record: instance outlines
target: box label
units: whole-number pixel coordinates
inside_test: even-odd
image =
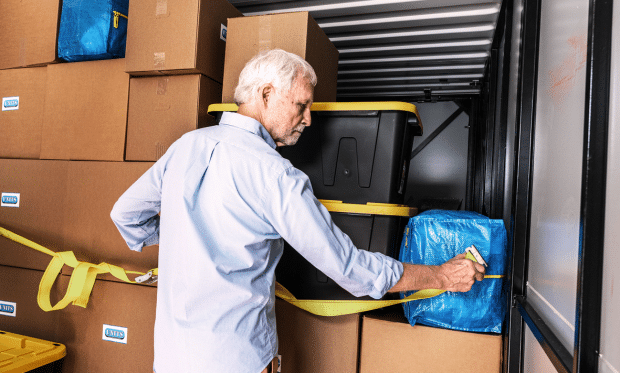
[[[20,201],[20,193],[2,193],[0,198],[1,198],[0,206],[5,207],[19,207]]]
[[[220,35],[220,39],[226,42],[227,32],[227,27],[225,25],[221,24]]]
[[[118,343],[127,344],[127,328],[118,326],[103,324],[103,333],[102,340],[109,341]]]
[[[18,110],[19,108],[19,97],[4,97],[2,100],[2,111]]]
[[[15,317],[16,315],[16,303],[12,302],[2,301],[0,301],[0,315]]]

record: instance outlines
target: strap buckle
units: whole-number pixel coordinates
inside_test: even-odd
[[[151,284],[157,282],[158,278],[158,274],[154,274],[154,270],[149,270],[146,274],[136,277],[135,280],[138,283],[147,284]]]

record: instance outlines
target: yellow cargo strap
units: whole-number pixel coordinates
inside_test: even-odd
[[[276,281],[276,296],[296,306],[313,314],[321,316],[337,316],[364,312],[389,306],[404,303],[411,301],[431,298],[446,292],[446,290],[434,289],[430,289],[420,290],[402,299],[390,300],[298,300],[286,289]],[[484,279],[500,278],[505,277],[502,275],[485,275]],[[477,261],[471,253],[468,251],[466,257],[473,261]]]
[[[141,272],[127,271],[120,267],[105,263],[95,264],[78,261],[72,251],[55,252],[12,232],[0,227],[0,235],[26,246],[49,255],[53,257],[42,277],[37,298],[40,308],[45,311],[61,310],[70,304],[86,308],[97,274],[110,273],[115,277],[126,282],[137,283],[127,278],[127,273],[138,274],[146,279],[157,278],[158,270],[154,269],[145,274]],[[350,314],[368,311],[392,305],[416,300],[429,298],[442,294],[446,290],[428,289],[419,291],[405,298],[397,300],[298,300],[286,289],[280,284],[276,282],[276,296],[302,309],[319,316],[334,316]],[[64,264],[74,268],[66,294],[56,305],[52,306],[50,299],[51,289]],[[484,278],[500,278],[504,275],[488,275]],[[475,260],[472,254],[468,253],[468,258]]]

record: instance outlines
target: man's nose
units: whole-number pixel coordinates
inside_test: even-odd
[[[311,110],[309,105],[304,112],[304,122],[305,126],[310,126],[311,124]]]

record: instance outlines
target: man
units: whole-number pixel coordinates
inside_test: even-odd
[[[440,266],[405,265],[389,257],[356,249],[348,237],[334,225],[328,212],[314,196],[308,177],[295,168],[275,150],[277,146],[294,145],[311,121],[310,113],[316,76],[309,64],[298,56],[279,50],[273,50],[254,57],[241,72],[234,99],[239,106],[238,113],[224,113],[219,125],[190,132],[174,143],[160,160],[123,194],[110,214],[131,249],[140,251],[143,246],[159,243],[159,278],[155,330],[155,351],[154,372],[159,373],[180,372],[255,373],[268,372],[278,348],[275,319],[274,270],[282,254],[284,239],[314,265],[354,295],[381,298],[386,292],[431,288],[468,292],[474,282],[483,278],[484,267],[459,256]]]

